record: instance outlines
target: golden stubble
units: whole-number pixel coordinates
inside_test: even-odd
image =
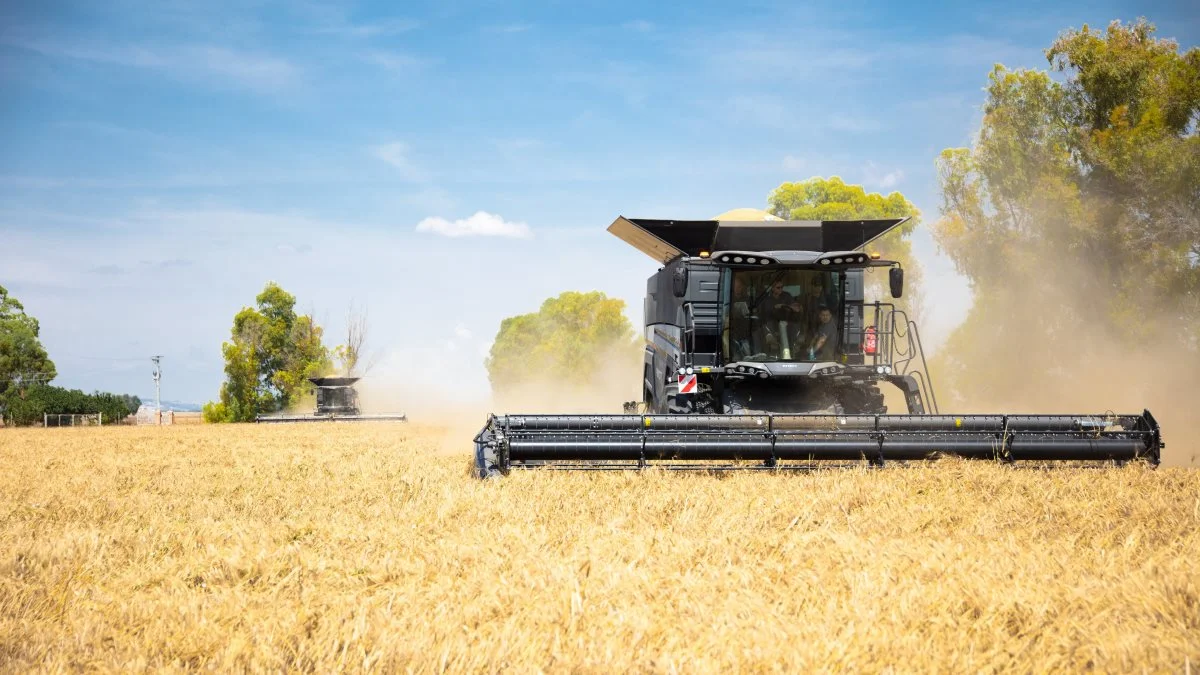
[[[749,671],[1072,672],[1080,670],[1178,672],[1200,661],[1200,472],[1186,469],[1017,470],[950,459],[913,468],[834,470],[807,475],[683,475],[657,471],[612,474],[528,472],[485,483],[469,478],[470,436],[432,425],[342,423],[0,431],[0,671],[253,670],[713,672]]]

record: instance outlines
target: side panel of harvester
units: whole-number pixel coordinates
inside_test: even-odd
[[[691,268],[685,260],[674,260],[649,279],[644,307],[644,320],[646,345],[643,375],[644,402],[647,409],[654,412],[671,412],[678,391],[679,377],[691,366],[702,388],[711,386],[711,372],[719,365],[718,344],[720,333],[720,272],[710,266],[706,269]]]

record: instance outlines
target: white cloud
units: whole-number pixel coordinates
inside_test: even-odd
[[[789,171],[797,171],[802,170],[807,166],[807,162],[804,158],[791,155],[786,155],[782,161],[782,168]]]
[[[483,27],[484,32],[509,34],[530,31],[534,25],[527,23],[512,23],[508,24],[494,25]]]
[[[895,169],[891,171],[884,171],[877,165],[869,160],[863,168],[863,181],[866,186],[882,189],[892,189],[904,179],[905,175],[903,169]]]
[[[297,84],[300,77],[300,69],[286,59],[264,53],[233,49],[213,44],[169,45],[120,45],[97,42],[33,38],[28,39],[7,35],[0,38],[0,43],[39,53],[50,58],[69,59],[158,71],[186,79],[202,78],[218,86],[234,85],[262,93],[274,93]]]
[[[450,221],[440,217],[429,217],[419,222],[416,227],[416,231],[436,234],[448,237],[464,237],[483,236],[525,238],[532,238],[532,232],[526,223],[505,221],[501,216],[479,211],[467,218]]]
[[[190,47],[182,53],[189,62],[199,65],[209,72],[223,78],[229,78],[253,90],[267,92],[274,91],[291,86],[298,80],[299,71],[296,66],[284,59],[268,55],[254,54],[212,46]]]
[[[417,190],[407,193],[398,193],[392,196],[390,200],[398,207],[402,207],[414,210],[418,212],[436,212],[449,211],[458,208],[458,201],[446,190],[436,186],[428,185]]]
[[[353,23],[340,18],[315,30],[315,33],[335,35],[354,38],[365,38],[396,35],[414,30],[420,27],[421,23],[417,20],[402,18],[395,18],[367,23]]]
[[[828,80],[832,73],[842,80],[849,74],[865,71],[874,63],[873,53],[858,47],[845,47],[831,43],[832,37],[826,34],[823,40],[793,41],[781,41],[771,34],[741,31],[708,35],[706,39],[694,41],[695,47],[688,47],[700,51],[699,57],[707,61],[717,73],[730,76],[738,81],[769,81],[777,85],[781,82],[794,83],[807,81]]]
[[[367,62],[376,65],[394,73],[409,74],[419,71],[430,65],[432,60],[393,50],[375,50],[365,53],[362,58]]]
[[[410,149],[406,143],[400,142],[392,142],[371,148],[371,152],[379,159],[397,169],[405,180],[416,182],[424,182],[427,178],[425,172],[408,158]]]
[[[501,152],[507,154],[514,154],[537,149],[543,147],[544,143],[538,139],[519,137],[515,138],[493,139],[492,144]]]
[[[471,331],[467,327],[460,323],[454,327],[454,334],[457,339],[463,341],[470,340],[472,336]]]
[[[881,130],[883,127],[882,123],[878,120],[870,118],[849,116],[845,115],[838,115],[830,118],[828,122],[828,127],[833,130],[850,133],[869,133]]]
[[[795,124],[795,119],[783,101],[777,97],[770,95],[750,95],[735,95],[725,101],[725,108],[735,121],[771,128],[787,128]]]
[[[903,170],[896,170],[883,175],[879,182],[880,187],[885,188],[892,188],[903,179],[904,175]]]

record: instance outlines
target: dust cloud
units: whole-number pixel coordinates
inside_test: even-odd
[[[1165,443],[1162,457],[1164,466],[1200,466],[1200,417],[1197,413],[1197,384],[1200,380],[1200,356],[1179,328],[1186,313],[1178,306],[1162,306],[1151,297],[1115,300],[1111,291],[1095,281],[1101,262],[1084,256],[1061,256],[1050,265],[1031,264],[1032,269],[1009,271],[1002,290],[990,296],[991,308],[981,307],[969,341],[950,339],[934,362],[936,366],[957,362],[950,373],[935,367],[932,372],[935,392],[947,395],[942,402],[943,411],[970,413],[1139,413],[1148,409],[1161,426]],[[1119,304],[1125,311],[1118,315],[1113,308]]]
[[[1061,261],[1057,270],[1043,274],[1015,273],[980,322],[988,327],[971,342],[949,340],[931,365],[932,382],[943,413],[1070,414],[1138,413],[1148,408],[1161,425],[1166,445],[1162,458],[1165,466],[1200,466],[1200,414],[1196,414],[1200,359],[1163,328],[1179,320],[1178,312],[1144,310],[1136,319],[1145,329],[1132,348],[1127,337],[1108,333],[1104,309],[1110,300],[1101,293],[1072,290],[1088,286],[1077,281],[1093,269],[1086,261]],[[618,414],[623,402],[641,399],[641,362],[624,353],[598,353],[591,364],[580,364],[578,376],[532,378],[496,394],[455,389],[450,385],[428,386],[408,377],[367,376],[358,386],[364,413],[405,412],[414,423],[446,427],[446,451],[462,452],[490,414]],[[903,398],[894,387],[884,385],[889,412],[906,413]]]
[[[1028,385],[1008,394],[993,391],[972,400],[962,412],[1047,413],[1139,413],[1144,409],[1149,410],[1161,427],[1165,444],[1162,456],[1164,466],[1200,466],[1200,419],[1197,414],[1196,384],[1200,376],[1196,363],[1179,354],[1178,345],[1147,346],[1134,352],[1113,344],[1091,346],[1087,351],[1083,366],[1060,372],[1044,371],[1032,373]]]
[[[641,399],[640,362],[632,361],[627,349],[622,353],[613,350],[597,353],[592,364],[581,364],[579,371],[588,375],[560,377],[532,377],[520,385],[506,388],[502,393],[483,394],[469,391],[459,392],[445,386],[421,386],[393,378],[367,377],[357,386],[363,413],[405,413],[412,423],[442,428],[442,433],[435,435],[438,449],[448,454],[463,453],[471,448],[470,441],[486,422],[489,414],[621,414],[623,402]]]

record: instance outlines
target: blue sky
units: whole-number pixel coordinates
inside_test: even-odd
[[[152,394],[148,355],[164,353],[164,398],[194,402],[214,398],[222,378],[220,350],[234,315],[269,280],[277,280],[323,323],[336,343],[349,302],[368,307],[379,363],[373,377],[458,397],[487,396],[481,360],[501,318],[530,310],[562,290],[596,288],[627,299],[636,324],[651,262],[603,231],[615,216],[702,218],[739,206],[760,206],[780,182],[834,174],[878,191],[901,190],[933,221],[939,204],[933,161],[942,148],[968,145],[979,122],[982,88],[992,64],[1045,68],[1042,51],[1064,28],[1146,16],[1186,47],[1198,43],[1200,14],[1186,3],[972,3],[905,7],[883,2],[797,3],[546,3],[505,6],[491,3],[127,2],[101,3],[5,2],[0,7],[0,281],[39,319],[63,386]],[[922,229],[915,245],[930,275],[925,332],[935,348],[969,307],[970,294]]]

